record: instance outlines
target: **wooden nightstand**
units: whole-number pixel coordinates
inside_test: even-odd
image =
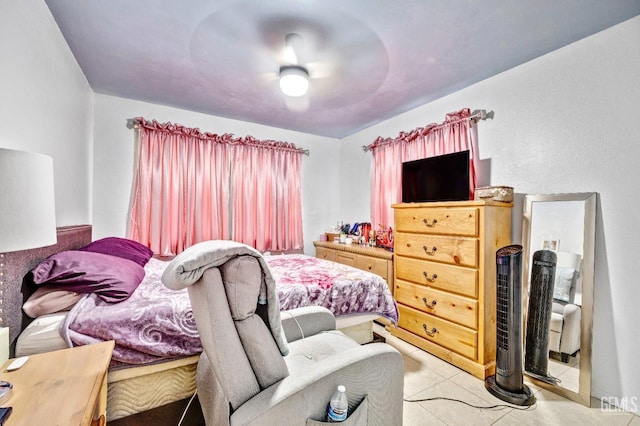
[[[12,383],[13,389],[10,398],[4,401],[0,406],[13,407],[13,411],[6,423],[7,426],[16,425],[100,425],[106,424],[107,372],[115,342],[109,341],[101,343],[77,347],[30,356],[29,360],[19,369],[8,373],[7,368],[12,361],[11,359],[4,364],[0,373],[0,380]]]

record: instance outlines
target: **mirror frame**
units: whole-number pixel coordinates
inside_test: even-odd
[[[595,250],[596,202],[596,192],[583,193],[545,194],[534,195],[526,194],[523,219],[522,238],[525,258],[523,276],[527,281],[523,287],[523,309],[525,319],[528,308],[529,260],[531,255],[530,242],[530,236],[533,204],[539,202],[570,201],[583,201],[585,210],[583,242],[582,289],[581,333],[579,371],[579,387],[577,392],[548,383],[525,375],[525,379],[538,386],[589,407],[591,407],[592,345],[593,303],[594,277]]]

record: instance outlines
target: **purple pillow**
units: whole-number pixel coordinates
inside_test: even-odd
[[[87,245],[79,249],[79,250],[106,254],[130,260],[144,267],[153,254],[152,250],[139,242],[127,239],[115,237],[108,237],[94,241]]]
[[[144,277],[144,268],[132,261],[118,257],[105,254],[85,251],[63,251],[47,258],[32,270],[33,280],[36,285],[56,285],[62,290],[73,291],[79,293],[95,293],[106,302],[113,303],[125,300],[134,292]]]

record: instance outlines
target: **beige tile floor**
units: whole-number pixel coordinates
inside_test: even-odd
[[[560,386],[577,393],[579,390],[579,353],[575,356],[569,357],[569,361],[565,363],[560,360],[560,354],[552,353],[549,359],[548,368],[548,374],[551,376],[560,380]]]
[[[640,417],[626,412],[618,412],[604,411],[594,404],[594,408],[588,408],[540,388],[531,386],[538,402],[524,410],[514,406],[489,409],[472,408],[462,403],[443,399],[420,402],[404,402],[404,426],[441,425],[564,425],[623,425],[640,426]],[[461,400],[477,406],[505,405],[504,401],[494,397],[485,389],[483,381],[391,335],[380,326],[375,324],[375,332],[386,338],[386,342],[403,353],[405,374],[404,395],[405,400],[440,397]]]

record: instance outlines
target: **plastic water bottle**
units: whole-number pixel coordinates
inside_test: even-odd
[[[332,396],[329,404],[328,413],[328,422],[341,422],[346,420],[348,412],[348,401],[347,397],[345,393],[345,386],[339,385],[336,391]]]

